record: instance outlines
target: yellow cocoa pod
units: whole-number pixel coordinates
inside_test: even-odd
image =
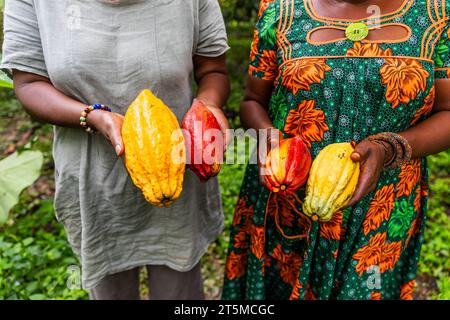
[[[177,119],[171,110],[149,90],[143,90],[130,107],[125,116],[122,129],[122,135],[125,147],[125,165],[134,183],[143,193],[147,201],[153,205],[161,207],[166,207],[179,197],[182,191],[185,170],[186,154],[184,138]]]
[[[354,148],[351,143],[338,143],[329,145],[322,150],[313,162],[306,188],[306,196],[303,205],[303,212],[314,220],[324,222],[330,221],[334,214],[346,206],[353,195],[356,188],[360,172],[360,164],[351,160],[350,156],[354,152]]]

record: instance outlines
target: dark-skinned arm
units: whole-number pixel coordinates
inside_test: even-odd
[[[225,136],[225,141],[227,145],[229,141],[229,135],[227,131],[230,127],[227,119],[222,110],[223,105],[227,102],[230,92],[230,85],[227,71],[226,60],[226,55],[225,54],[214,58],[199,56],[198,55],[194,56],[195,79],[198,85],[197,98],[204,103],[216,118]]]
[[[265,146],[262,146],[258,140],[258,161],[260,169],[259,172],[259,177],[261,184],[265,185],[263,166],[265,162],[265,159],[272,146],[276,146],[282,138],[282,133],[274,128],[273,124],[268,115],[268,108],[273,89],[273,81],[259,79],[251,76],[248,80],[244,97],[240,107],[240,113],[241,121],[244,127],[253,129],[259,132],[259,130],[266,130],[267,138]]]
[[[435,82],[436,95],[435,104],[432,111],[432,115],[427,119],[408,129],[399,133],[402,136],[408,141],[412,149],[413,154],[413,158],[420,158],[447,150],[450,146],[450,79],[440,79]],[[386,154],[386,151],[378,144],[365,140],[358,144],[352,157],[353,160],[361,162],[362,166],[360,177],[357,187],[353,196],[348,205],[351,206],[357,203],[366,195],[375,189],[384,166],[385,159],[389,159],[392,154]]]
[[[268,115],[268,107],[273,87],[273,81],[262,80],[255,77],[250,77],[247,83],[245,94],[240,107],[240,115],[242,124],[246,129],[251,128],[256,130],[273,128],[273,124]]]
[[[428,119],[405,131],[400,133],[403,137],[407,139],[412,148],[413,154],[413,158],[419,158],[438,153],[446,150],[450,148],[450,79],[439,79],[435,81],[436,97],[436,101],[431,115]]]
[[[79,120],[81,113],[87,106],[65,95],[55,88],[49,79],[35,74],[14,70],[13,74],[15,93],[26,111],[34,118],[43,122],[58,126],[82,129]],[[88,125],[97,130],[107,138],[111,143],[119,156],[123,154],[124,149],[121,134],[121,128],[123,120],[123,116],[115,113],[105,112],[100,110],[96,110],[88,116]]]

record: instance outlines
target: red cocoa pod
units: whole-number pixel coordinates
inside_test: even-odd
[[[203,182],[219,174],[223,160],[224,150],[224,141],[222,132],[219,124],[213,113],[199,100],[195,100],[192,106],[182,121],[182,128],[185,136],[187,155],[187,162],[189,169],[195,173],[199,178]]]
[[[284,195],[291,195],[306,183],[308,177],[312,162],[310,151],[300,137],[292,138],[281,140],[279,146],[271,150],[268,155],[265,165],[265,181],[267,186],[270,191]]]

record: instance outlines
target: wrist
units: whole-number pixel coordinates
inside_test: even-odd
[[[411,147],[408,142],[405,138],[395,133],[391,132],[385,132],[377,134],[367,137],[368,140],[382,146],[386,149],[385,166],[386,169],[395,169],[400,167],[404,165],[410,161],[412,157],[412,151]]]
[[[101,131],[102,125],[103,121],[104,123],[104,119],[105,113],[103,112],[98,111],[100,110],[96,110],[92,112],[91,112],[87,118],[87,122],[86,120],[88,126],[97,131]]]
[[[392,146],[392,145],[384,141],[380,140],[371,141],[380,148],[384,154],[384,165],[387,166],[392,163],[395,157],[395,151]]]
[[[203,104],[205,106],[210,109],[215,109],[222,110],[222,108],[218,105],[210,101],[203,99],[195,98],[195,100],[197,100]]]

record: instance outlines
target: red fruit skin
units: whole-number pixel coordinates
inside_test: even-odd
[[[279,153],[287,153],[281,155],[280,166],[280,170],[276,172],[270,168],[270,164],[268,164],[268,173],[265,177],[266,184],[269,190],[275,193],[285,196],[294,194],[297,190],[305,184],[308,178],[310,169],[312,164],[312,160],[310,152],[306,145],[300,137],[291,138],[282,140],[278,149],[270,152]]]
[[[218,155],[217,148],[213,157],[214,161],[209,163],[209,165],[205,158],[207,156],[204,152],[205,148],[213,147],[211,139],[206,138],[204,133],[211,129],[221,130],[220,126],[212,112],[199,100],[194,100],[193,105],[185,116],[182,122],[182,128],[185,136],[187,155],[187,161],[189,169],[195,173],[203,183],[211,178],[219,174],[223,157],[223,147],[221,151]],[[201,128],[198,127],[201,123]]]

